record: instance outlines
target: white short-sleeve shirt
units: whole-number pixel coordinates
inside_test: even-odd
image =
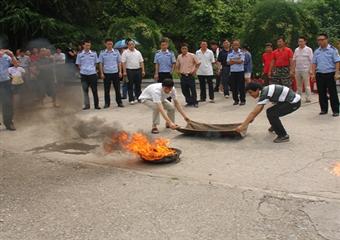
[[[296,48],[292,59],[296,61],[296,69],[294,69],[298,72],[308,72],[310,69],[312,63],[313,55],[313,51],[310,47],[306,46],[303,48],[299,48],[301,47]]]
[[[170,97],[175,100],[177,97],[176,89],[173,87],[169,94],[165,93],[163,90],[162,83],[155,83],[150,85],[143,90],[141,96],[140,94],[139,100],[143,101],[147,100],[151,100],[155,103],[160,103],[164,101],[168,98]]]
[[[136,49],[133,50],[135,51],[132,51],[128,49],[126,49],[122,54],[122,56],[121,61],[126,64],[126,68],[129,69],[137,69],[141,68],[140,65],[140,63],[144,61],[141,52]]]
[[[196,51],[196,55],[199,60],[201,63],[197,71],[197,75],[209,76],[213,76],[213,68],[212,64],[215,62],[215,58],[213,52],[209,49],[208,49],[203,53],[200,48],[200,50]]]

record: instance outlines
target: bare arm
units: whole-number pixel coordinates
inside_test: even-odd
[[[251,122],[255,121],[254,120],[263,109],[264,107],[264,105],[257,105],[251,113],[249,114],[245,120],[237,129],[238,132],[241,132],[245,130]]]
[[[127,76],[126,65],[126,63],[124,62],[122,62],[123,76]]]
[[[162,104],[163,103],[156,103],[157,105],[157,107],[160,113],[166,122],[167,123],[171,126],[171,125],[175,125],[171,120],[166,113]]]
[[[140,62],[140,64],[142,71],[142,75],[144,78],[145,74],[145,69],[144,62]]]
[[[272,74],[272,70],[275,63],[275,59],[272,59],[271,63],[270,64],[268,75],[270,78]]]
[[[159,64],[157,63],[153,64],[155,65],[155,69],[154,78],[155,80],[159,80],[159,74],[158,76],[159,70]]]
[[[101,78],[102,79],[104,79],[103,64],[102,63],[99,63],[99,70]]]

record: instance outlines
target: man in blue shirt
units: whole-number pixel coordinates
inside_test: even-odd
[[[11,83],[9,74],[8,69],[11,66],[12,62],[12,58],[14,57],[13,53],[8,50],[2,51],[4,50],[0,50],[0,102],[2,102],[2,108],[3,122],[6,128],[7,129],[12,131],[16,130],[13,123],[13,103],[12,94]]]
[[[164,38],[161,40],[160,47],[161,49],[157,51],[154,58],[155,70],[154,79],[158,81],[159,82],[163,82],[165,78],[166,79],[172,79],[172,73],[174,69],[176,62],[175,54],[172,51],[168,50],[169,45],[169,41],[168,38]]]
[[[110,96],[111,82],[113,85],[115,90],[116,100],[118,107],[124,107],[122,103],[120,91],[120,79],[122,76],[121,58],[120,54],[118,50],[113,49],[113,39],[106,39],[105,41],[106,49],[101,52],[99,56],[99,66],[101,77],[104,81],[104,86],[105,104],[104,108],[110,107]]]
[[[92,92],[94,100],[94,105],[95,109],[100,109],[97,88],[97,84],[98,78],[96,68],[96,66],[98,62],[97,53],[90,50],[91,48],[91,43],[88,39],[83,42],[83,51],[77,55],[76,63],[78,66],[80,70],[81,80],[84,97],[84,106],[83,110],[87,110],[90,109],[90,102],[88,93],[90,87]]]
[[[242,49],[245,55],[244,68],[245,73],[244,75],[246,84],[251,82],[251,78],[253,65],[252,60],[252,56],[250,52],[250,48],[246,45],[244,45]]]
[[[244,69],[244,64],[245,56],[243,51],[241,51],[240,46],[240,41],[238,40],[234,40],[232,44],[233,51],[227,55],[227,62],[230,66],[230,73],[231,71],[230,77],[234,103],[233,105],[238,105],[240,101],[240,105],[245,105],[246,100],[245,97],[245,90]]]
[[[327,34],[319,34],[317,39],[319,48],[315,50],[312,62],[312,78],[316,78],[319,95],[319,102],[321,110],[320,115],[328,114],[328,99],[327,92],[330,97],[330,102],[334,117],[339,117],[339,100],[336,85],[335,76],[340,74],[340,57],[337,49],[328,43],[328,38]]]

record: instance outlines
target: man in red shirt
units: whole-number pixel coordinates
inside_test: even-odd
[[[268,74],[269,78],[272,76],[272,83],[281,85],[286,86],[290,88],[292,87],[292,82],[291,77],[293,74],[292,70],[293,70],[292,66],[293,62],[292,57],[293,59],[293,52],[290,48],[286,47],[286,43],[284,37],[280,36],[277,40],[277,44],[278,48],[273,52],[273,57]]]
[[[266,43],[265,48],[265,54],[264,52],[262,56],[263,70],[262,77],[264,81],[265,85],[266,86],[270,84],[270,79],[268,76],[269,71],[271,62],[272,62],[273,56],[273,52],[272,43]]]

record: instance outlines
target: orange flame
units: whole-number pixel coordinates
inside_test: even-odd
[[[336,176],[340,176],[340,163],[336,163],[333,168],[332,167],[331,173]]]
[[[111,139],[109,143],[104,144],[104,148],[107,152],[111,152],[115,149],[117,144],[124,149],[136,154],[137,154],[142,158],[149,161],[162,159],[163,158],[174,154],[175,152],[174,150],[168,147],[169,140],[162,138],[158,138],[153,140],[149,140],[149,138],[144,134],[139,132],[131,134],[131,135],[126,132],[119,132],[113,134]]]

